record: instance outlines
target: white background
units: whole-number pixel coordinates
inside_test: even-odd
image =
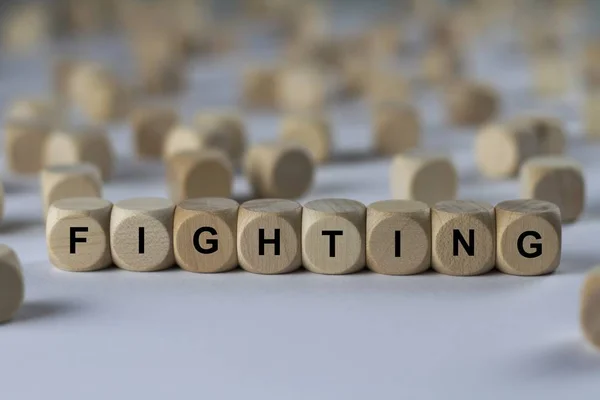
[[[563,117],[570,133],[568,153],[584,165],[588,189],[586,213],[578,223],[564,227],[563,257],[559,271],[548,277],[521,278],[494,273],[482,277],[457,278],[431,273],[408,277],[393,277],[364,272],[348,276],[321,276],[302,271],[283,276],[259,276],[240,271],[216,275],[199,275],[176,269],[145,274],[113,270],[78,274],[59,271],[48,263],[37,178],[25,179],[5,174],[5,217],[0,227],[0,240],[16,249],[21,259],[26,281],[26,301],[13,322],[0,326],[0,399],[76,398],[90,400],[114,398],[149,399],[219,398],[276,399],[454,398],[461,399],[571,398],[596,400],[600,394],[600,356],[585,345],[578,326],[579,293],[585,273],[599,260],[600,206],[600,145],[586,142],[580,121],[582,98],[575,88],[562,99],[541,100],[532,95],[531,80],[524,58],[499,39],[495,51],[486,51],[493,39],[487,38],[468,64],[472,75],[492,81],[503,94],[503,118],[531,109]],[[389,160],[369,156],[369,111],[363,102],[335,106],[331,113],[335,131],[336,153],[331,163],[318,169],[314,188],[304,200],[327,197],[347,197],[367,203],[389,198]],[[435,94],[417,90],[414,98],[426,122],[422,148],[451,154],[461,175],[460,198],[497,202],[518,197],[517,180],[494,182],[481,178],[474,165],[472,132],[446,128],[443,110]],[[238,68],[248,61],[248,54],[237,54],[216,59],[194,60],[190,67],[191,90],[178,104],[185,120],[199,109],[234,105],[238,94]],[[119,155],[115,178],[105,186],[105,196],[111,201],[140,196],[167,196],[162,165],[137,162],[131,155],[131,134],[124,125],[111,126],[111,136]],[[0,60],[0,106],[19,96],[45,96],[48,92],[48,58],[55,53],[55,46],[32,56]],[[111,61],[127,56],[123,48],[95,39],[60,48],[65,53]],[[276,138],[280,116],[268,113],[245,115],[252,142]],[[240,175],[235,184],[236,197],[245,198],[249,189]]]

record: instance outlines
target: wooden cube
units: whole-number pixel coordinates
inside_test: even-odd
[[[370,102],[376,106],[382,103],[399,102],[405,102],[409,100],[411,96],[411,89],[408,80],[398,72],[394,71],[382,70],[377,69],[370,72],[367,85],[367,95]]]
[[[432,231],[432,265],[435,270],[444,274],[462,276],[480,275],[488,272],[493,269],[496,259],[496,232],[494,206],[481,202],[455,200],[439,202],[431,209]]]
[[[532,61],[532,73],[534,80],[534,86],[537,94],[543,97],[553,97],[565,95],[570,86],[569,65],[570,60],[559,52],[551,52],[535,55]]]
[[[276,88],[277,77],[279,73],[278,69],[274,67],[253,67],[245,70],[242,79],[242,102],[245,107],[251,109],[273,109],[277,107]]]
[[[560,209],[563,222],[575,222],[583,212],[585,200],[585,183],[581,165],[576,161],[567,157],[555,156],[539,156],[530,159],[522,166],[520,174],[521,196],[525,198],[543,200],[556,204]]]
[[[440,46],[432,46],[427,49],[423,56],[421,69],[423,74],[422,78],[431,85],[448,84],[460,78],[463,73],[464,66],[463,57],[457,49]]]
[[[216,149],[220,150],[225,154],[229,154],[228,151],[231,147],[230,141],[231,137],[223,134],[218,130],[204,129],[196,127],[190,127],[182,125],[178,125],[171,129],[168,133],[164,141],[163,150],[163,158],[165,161],[181,152],[200,151],[210,149]]]
[[[162,270],[172,267],[175,261],[173,247],[173,230],[174,204],[169,200],[161,198],[135,198],[120,201],[114,204],[112,211],[110,223],[110,238],[112,259],[115,265],[123,269],[139,272],[148,272]]]
[[[43,161],[44,166],[90,163],[97,166],[101,173],[102,178],[105,182],[110,179],[113,173],[114,157],[114,152],[107,133],[101,128],[90,126],[85,126],[53,131],[45,143]]]
[[[105,67],[94,63],[82,63],[77,64],[72,70],[69,76],[68,89],[70,99],[92,122],[103,123],[107,123],[122,117],[126,114],[129,100],[127,90],[119,79],[112,71]]]
[[[565,150],[566,135],[560,121],[546,117],[520,117],[503,124],[495,123],[484,127],[478,134],[475,141],[476,162],[481,173],[487,177],[496,179],[513,177],[517,175],[523,163],[532,157],[539,155],[554,155],[563,154]]]
[[[366,224],[366,264],[374,272],[389,275],[404,275],[417,274],[425,271],[431,267],[431,211],[428,205],[421,202],[406,200],[386,200],[374,203],[368,206]]]
[[[278,199],[250,200],[240,206],[238,221],[237,244],[239,262],[241,267],[247,271],[260,274],[281,274],[290,272],[299,268],[302,263],[301,231],[302,225],[302,206],[295,201]]]
[[[250,148],[246,156],[244,164],[244,172],[251,185],[254,195],[263,198],[271,198],[294,199],[303,196],[312,187],[315,171],[315,164],[311,154],[305,147],[291,143],[264,143]]]
[[[56,201],[50,206],[46,223],[46,242],[51,263],[58,268],[66,271],[79,272],[95,271],[109,267],[112,263],[110,244],[110,220],[112,208],[112,203],[104,199],[85,197],[73,197]]]
[[[587,137],[595,139],[600,138],[600,91],[596,90],[588,93],[586,95],[584,107],[584,116],[585,130]],[[599,73],[600,75],[600,68]]]
[[[447,200],[453,200],[456,196],[458,188],[458,175],[453,163],[448,157],[418,152],[397,155],[393,160],[391,170],[391,189],[394,199],[400,199],[421,201],[431,206],[440,201]]]
[[[233,113],[221,112],[201,112],[196,114],[195,118],[194,125],[199,131],[204,133],[207,137],[217,137],[222,136],[225,148],[222,149],[228,154],[230,159],[236,163],[240,161],[246,150],[246,130],[243,122],[239,116]]]
[[[318,112],[324,108],[327,103],[330,91],[328,88],[328,82],[324,74],[319,68],[312,66],[295,66],[284,69],[277,77],[276,86],[276,95],[278,106],[283,110],[291,112]]]
[[[8,120],[36,120],[40,122],[40,124],[46,124],[49,126],[53,126],[61,122],[61,111],[53,102],[40,99],[20,99],[11,103],[7,110],[5,118]]]
[[[332,145],[332,135],[329,121],[323,115],[308,113],[288,114],[282,121],[280,132],[280,137],[285,141],[301,145],[308,149],[317,163],[322,163],[329,159]]]
[[[16,253],[8,245],[0,244],[0,323],[6,322],[12,319],[23,303],[25,289],[23,276],[20,261]]]
[[[179,153],[167,160],[167,182],[169,186],[171,199],[176,203],[192,198],[207,197],[231,197],[233,182],[233,166],[225,154],[218,150],[212,149],[205,150],[185,152]]]
[[[563,122],[559,119],[551,116],[543,115],[523,115],[512,119],[509,123],[515,130],[535,136],[536,142],[536,153],[542,155],[560,155],[565,153],[567,137],[566,130]]]
[[[374,109],[373,122],[373,141],[376,152],[381,155],[395,155],[406,151],[416,147],[419,145],[421,133],[421,122],[417,110],[413,107],[404,103],[385,103],[379,105]]]
[[[47,4],[36,2],[28,2],[22,3],[4,4],[3,10],[0,21],[0,38],[2,46],[6,51],[17,53],[25,53],[37,47],[50,39],[51,21]]]
[[[491,86],[477,82],[459,82],[450,86],[446,92],[446,96],[445,100],[448,118],[451,124],[458,126],[478,126],[486,123],[496,117],[500,110],[500,99],[498,94]]]
[[[545,201],[529,199],[500,202],[496,207],[496,265],[499,270],[508,274],[526,276],[543,275],[553,272],[559,266],[561,255],[561,220],[560,211],[557,205]]]
[[[40,178],[44,215],[46,215],[51,205],[55,202],[62,199],[84,197],[89,198],[102,197],[102,182],[100,170],[95,165],[87,163],[82,164],[56,165],[44,168],[41,172]]]
[[[304,205],[302,220],[302,258],[304,267],[315,273],[336,275],[353,273],[365,267],[366,207],[358,201],[343,199],[322,199],[309,202]]]
[[[136,109],[132,114],[131,122],[133,133],[133,141],[135,151],[139,158],[146,159],[161,159],[163,152],[163,147],[165,139],[168,133],[176,124],[178,120],[178,116],[175,110],[169,107],[145,107]]]
[[[50,130],[49,125],[37,119],[28,119],[11,119],[6,122],[4,128],[4,150],[8,169],[14,173],[25,174],[31,174],[39,172],[43,164],[43,155],[44,149]]]
[[[584,336],[590,344],[600,350],[600,268],[596,266],[586,277],[581,291],[580,310],[580,325]]]
[[[180,267],[188,271],[200,273],[216,273],[229,271],[237,267],[238,263],[237,248],[236,242],[238,213],[239,205],[236,201],[224,198],[197,198],[185,200],[178,204],[175,210],[173,230],[173,241],[175,260]]]

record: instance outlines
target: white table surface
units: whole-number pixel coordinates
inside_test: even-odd
[[[503,116],[534,109],[563,117],[571,135],[567,152],[584,164],[588,188],[586,213],[578,223],[564,227],[563,257],[559,270],[552,276],[525,278],[494,273],[480,277],[458,278],[431,273],[407,277],[390,277],[367,272],[346,276],[321,276],[302,271],[282,276],[259,276],[241,271],[215,275],[195,274],[176,269],[146,274],[111,269],[93,273],[66,273],[53,268],[47,258],[38,181],[3,174],[6,192],[5,217],[0,226],[0,241],[13,247],[21,257],[26,283],[26,301],[13,322],[0,326],[0,399],[180,399],[195,398],[218,399],[512,399],[523,398],[566,399],[597,399],[600,394],[600,353],[595,353],[583,342],[578,324],[579,292],[585,273],[599,261],[600,205],[600,145],[585,141],[580,121],[581,97],[575,89],[562,99],[538,99],[532,94],[529,74],[521,57],[504,51],[475,53],[470,66],[475,77],[491,77],[504,97]],[[302,201],[326,197],[347,197],[368,203],[389,197],[388,178],[390,160],[369,157],[369,124],[367,108],[362,102],[336,106],[331,111],[335,129],[336,157],[318,170],[314,188]],[[450,153],[461,175],[460,198],[496,202],[518,197],[518,180],[494,182],[481,178],[474,165],[472,132],[446,128],[443,111],[434,94],[418,92],[415,99],[426,121],[423,148]],[[180,103],[185,118],[198,109],[233,105],[237,96],[237,69],[248,59],[239,54],[191,63],[192,90]],[[110,131],[119,155],[116,177],[104,188],[109,201],[140,196],[167,196],[163,170],[160,164],[140,163],[131,157],[131,134],[124,125],[115,125]],[[48,87],[46,58],[54,52],[46,48],[34,56],[0,60],[0,108],[16,97],[44,95]],[[276,114],[256,113],[245,116],[252,142],[276,137],[279,119]],[[120,47],[100,54],[97,39],[69,46],[68,53],[116,60],[125,52]],[[235,195],[243,198],[249,191],[242,177],[236,178]]]

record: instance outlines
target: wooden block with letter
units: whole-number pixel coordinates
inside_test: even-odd
[[[239,262],[241,267],[250,272],[261,274],[278,274],[287,273],[299,268],[302,263],[301,231],[302,225],[302,206],[295,201],[280,199],[260,199],[246,202],[240,206],[238,221],[237,244]]]
[[[530,199],[514,200],[502,202],[496,205],[496,265],[499,270],[508,274],[527,276],[540,275],[551,273],[559,266],[561,255],[561,220],[560,209],[554,204],[545,201]]]
[[[163,152],[163,147],[165,139],[168,133],[176,124],[178,120],[178,116],[175,110],[169,107],[144,107],[136,109],[132,112],[131,121],[133,136],[134,148],[137,155],[143,159],[161,159]]]
[[[25,289],[24,284],[24,280],[21,268],[21,263],[16,253],[8,245],[0,244],[0,323],[4,323],[12,319],[23,303]]]
[[[238,213],[239,205],[236,201],[225,198],[196,198],[183,201],[177,205],[174,216],[173,233],[173,241],[175,260],[178,266],[188,271],[202,273],[215,273],[228,271],[237,267],[238,261],[236,241]]]
[[[458,177],[456,169],[451,160],[444,156],[415,152],[397,155],[392,162],[391,171],[391,190],[394,198],[399,199],[421,201],[431,206],[440,201],[455,199],[458,188]]]
[[[317,163],[325,162],[330,156],[332,144],[331,129],[329,122],[325,116],[311,113],[301,113],[299,114],[291,114],[285,117],[282,123],[280,134],[282,139],[286,141],[302,145],[308,149]]]
[[[338,275],[356,272],[365,267],[366,207],[358,201],[343,199],[322,199],[309,202],[304,205],[302,220],[302,256],[304,268],[316,273]]]
[[[521,168],[520,176],[522,197],[547,201],[556,204],[560,209],[563,222],[575,222],[583,212],[585,200],[585,183],[580,163],[570,158],[559,156],[540,156],[529,159]]]
[[[231,197],[233,182],[233,167],[230,161],[224,153],[219,150],[213,149],[206,149],[199,151],[191,151],[179,153],[167,160],[167,182],[169,186],[171,199],[176,203],[186,199],[204,197]]]
[[[4,128],[4,149],[7,165],[9,170],[15,173],[24,174],[30,174],[39,172],[43,164],[43,158],[44,148],[50,132],[50,126],[46,123],[38,119],[26,118],[13,118],[6,121]]]
[[[292,143],[275,143],[262,144],[251,147],[246,156],[244,164],[244,172],[249,180],[255,195],[264,198],[274,198],[295,199],[305,194],[312,186],[315,170],[314,161],[309,151],[303,146]]]
[[[431,211],[429,206],[422,202],[406,200],[386,200],[374,203],[368,206],[366,224],[366,262],[368,267],[375,272],[390,275],[401,275],[418,274],[430,268],[431,254]]]
[[[103,181],[109,180],[112,174],[114,165],[114,151],[110,142],[107,134],[102,128],[90,126],[69,128],[65,130],[57,130],[51,133],[45,143],[43,159],[44,166],[86,163],[90,163],[95,165],[99,168]]]
[[[44,168],[40,175],[42,198],[44,215],[46,215],[50,206],[56,201],[67,198],[80,197],[102,197],[102,181],[100,171],[95,165],[87,163],[82,164],[56,165]]]
[[[496,232],[494,207],[486,203],[470,201],[453,200],[440,202],[433,206],[431,211],[432,229],[432,266],[438,272],[450,275],[467,276],[484,274],[493,269],[496,259]]]
[[[596,348],[600,351],[600,267],[595,267],[586,277],[581,291],[580,310],[580,325],[585,338]]]
[[[173,266],[175,261],[172,242],[173,230],[174,204],[169,200],[161,198],[135,198],[120,201],[114,204],[112,211],[110,223],[110,232],[111,252],[114,263],[119,267],[130,271],[145,272],[163,270]]]
[[[376,105],[374,110],[373,121],[373,140],[375,149],[379,155],[395,155],[417,147],[420,142],[421,130],[421,123],[420,118],[416,109],[405,103],[390,102]]]
[[[50,206],[46,223],[46,241],[50,260],[54,266],[63,270],[75,272],[83,272],[100,270],[110,266],[112,262],[110,246],[110,220],[112,208],[112,203],[104,199],[88,197],[75,197],[60,200],[55,202]]]

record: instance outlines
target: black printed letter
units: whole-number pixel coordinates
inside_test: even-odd
[[[458,256],[459,249],[458,248],[459,242],[465,250],[468,256],[474,256],[474,251],[475,239],[474,235],[475,233],[473,229],[469,229],[469,243],[467,243],[465,239],[461,233],[458,229],[453,229],[453,255]]]
[[[275,248],[274,253],[275,257],[280,255],[280,229],[274,229],[274,239],[265,239],[265,230],[261,228],[259,231],[259,256],[265,256],[265,244],[274,244]]]
[[[80,242],[84,243],[87,242],[87,238],[78,238],[76,237],[76,233],[81,232],[88,232],[88,228],[86,227],[71,227],[70,230],[70,254],[75,254],[76,252],[76,243]]]
[[[204,254],[210,254],[215,253],[218,249],[218,239],[207,239],[205,242],[211,246],[208,248],[203,248],[200,244],[199,240],[201,234],[205,232],[209,233],[214,236],[216,236],[217,232],[214,228],[210,227],[202,227],[195,231],[193,238],[193,243],[194,247],[199,253]]]
[[[334,257],[336,256],[335,247],[335,242],[336,244],[335,237],[338,236],[342,236],[344,232],[340,230],[338,231],[324,230],[326,231],[322,231],[322,235],[325,236],[329,236],[330,253],[330,257]]]
[[[517,241],[517,249],[520,255],[526,258],[535,258],[541,256],[542,252],[542,243],[533,243],[529,246],[535,251],[530,252],[526,252],[523,247],[524,241],[527,236],[530,236],[537,240],[541,240],[542,238],[538,232],[534,231],[524,231],[519,237]]]

